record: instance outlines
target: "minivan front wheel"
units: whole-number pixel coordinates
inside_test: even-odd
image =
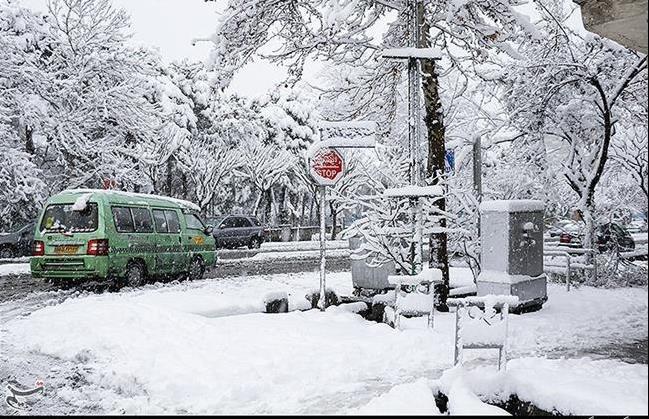
[[[200,258],[196,258],[192,260],[189,272],[189,280],[199,280],[203,277],[205,270],[205,266],[203,260]]]
[[[133,288],[138,287],[144,284],[145,280],[145,274],[144,269],[141,263],[136,262],[132,262],[127,266],[126,277],[126,285]]]

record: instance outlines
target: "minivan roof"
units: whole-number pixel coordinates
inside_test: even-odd
[[[68,195],[86,194],[90,193],[109,198],[115,198],[120,200],[131,201],[125,203],[136,204],[144,204],[148,205],[155,204],[155,201],[164,201],[160,203],[160,205],[169,204],[193,211],[200,212],[200,207],[192,202],[175,198],[165,196],[130,192],[112,190],[94,189],[69,189],[61,192],[53,197],[62,197]],[[145,202],[131,202],[136,199],[145,200]]]

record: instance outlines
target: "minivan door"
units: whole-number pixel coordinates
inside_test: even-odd
[[[174,236],[169,233],[168,224],[166,218],[164,209],[153,209],[152,211],[156,233],[155,236],[155,245],[156,249],[155,260],[155,269],[157,274],[167,274],[172,272],[173,268],[173,259]]]
[[[187,272],[189,268],[189,256],[183,244],[179,214],[178,210],[172,209],[164,210],[168,227],[168,231],[173,243],[171,255],[172,259],[172,270],[174,274],[185,272]]]

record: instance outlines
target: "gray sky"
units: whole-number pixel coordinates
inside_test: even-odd
[[[135,43],[157,48],[166,61],[180,60],[186,58],[193,60],[204,60],[208,57],[211,47],[210,42],[200,42],[192,47],[192,39],[206,37],[213,33],[219,16],[219,11],[224,8],[225,1],[206,2],[202,0],[113,0],[114,5],[125,9],[131,16],[132,21],[133,41]],[[256,96],[263,93],[283,79],[285,72],[283,68],[262,61],[245,66],[236,76],[232,83],[232,90],[245,96]],[[38,11],[47,12],[47,0],[19,0],[22,5]]]

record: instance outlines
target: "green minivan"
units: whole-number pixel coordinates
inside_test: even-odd
[[[33,277],[54,280],[74,280],[95,279],[108,281],[113,285],[139,286],[152,277],[171,277],[183,275],[191,279],[201,279],[206,269],[212,268],[216,262],[215,242],[211,226],[205,226],[198,214],[200,209],[193,203],[168,197],[108,190],[73,189],[64,191],[50,198],[37,220],[30,268]]]

